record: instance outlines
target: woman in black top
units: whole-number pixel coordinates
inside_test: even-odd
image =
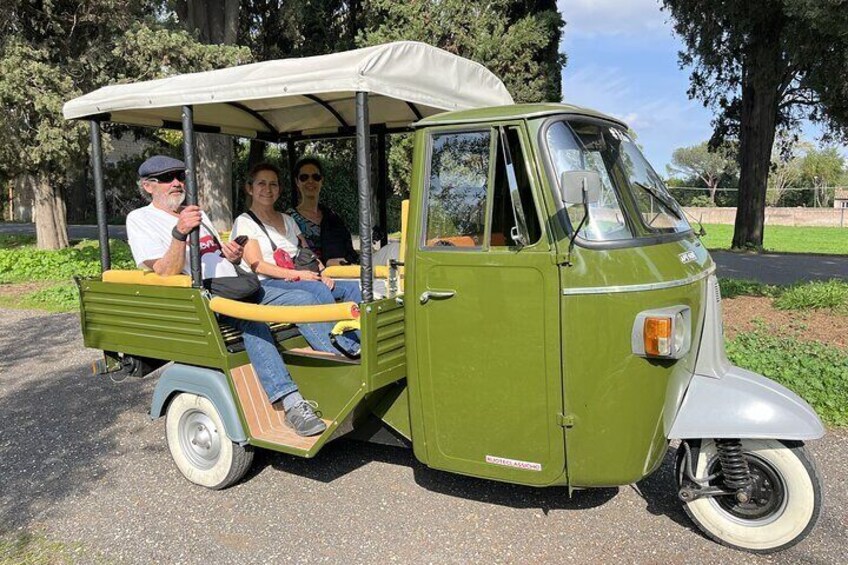
[[[297,223],[310,248],[326,266],[331,266],[358,263],[359,257],[353,247],[351,234],[341,218],[331,210],[319,203],[320,193],[323,183],[323,173],[320,161],[313,157],[303,157],[295,164],[294,178],[299,194],[299,202],[295,208],[290,208],[287,212]]]

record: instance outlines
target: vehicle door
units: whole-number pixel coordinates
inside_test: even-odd
[[[432,131],[428,136],[423,192],[414,250],[411,290],[405,295],[412,304],[414,348],[426,446],[426,460],[430,466],[461,473],[527,484],[551,484],[564,474],[564,434],[557,418],[562,408],[558,306],[559,280],[550,244],[543,228],[542,211],[534,195],[538,182],[525,129],[520,122],[491,127]]]

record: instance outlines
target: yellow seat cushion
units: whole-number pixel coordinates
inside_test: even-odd
[[[151,271],[135,270],[108,270],[102,273],[101,281],[105,282],[123,284],[132,284],[156,286],[181,287],[191,287],[191,277],[184,274],[169,276],[160,276]]]
[[[357,304],[350,302],[304,306],[278,306],[253,304],[214,296],[209,302],[209,307],[213,312],[239,319],[270,323],[297,323],[326,322],[355,319],[359,317],[359,309]]]
[[[332,278],[345,279],[359,279],[361,269],[360,265],[340,265],[336,266],[328,266],[321,273]],[[388,267],[383,265],[373,266],[373,277],[380,279],[384,279],[388,277]]]

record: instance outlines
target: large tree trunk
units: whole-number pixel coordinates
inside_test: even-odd
[[[67,231],[65,202],[61,191],[54,186],[46,174],[42,173],[34,176],[26,175],[22,181],[31,185],[34,196],[34,220],[36,225],[37,245],[38,249],[47,249],[52,250],[64,248],[69,246]]]
[[[233,144],[231,138],[214,134],[196,134],[197,146],[197,176],[200,205],[209,216],[216,229],[226,231],[231,228],[233,217],[233,189],[232,168]],[[201,42],[213,44],[234,44],[237,39],[239,0],[188,0],[178,9],[178,13],[185,14],[184,25],[189,31],[198,32]]]
[[[233,211],[232,192],[233,188],[232,171],[233,144],[231,138],[223,135],[213,134],[198,134],[196,138],[199,163],[197,174],[199,205],[207,213],[215,228],[219,231],[228,231],[232,228]]]
[[[780,48],[779,34],[773,34],[774,27],[769,27],[770,34],[754,34],[746,56],[743,70],[740,127],[740,174],[738,203],[732,247],[736,249],[762,248],[764,228],[765,201],[772,148],[774,143],[779,101],[779,91],[784,65]]]

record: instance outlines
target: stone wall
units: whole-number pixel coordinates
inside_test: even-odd
[[[848,228],[848,209],[789,207],[765,207],[765,225],[840,227]],[[736,207],[684,207],[685,211],[693,217],[706,224],[735,224]]]

